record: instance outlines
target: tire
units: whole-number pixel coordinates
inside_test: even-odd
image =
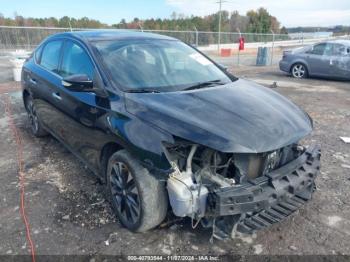
[[[106,172],[107,190],[107,197],[111,204],[114,211],[122,225],[134,232],[143,232],[153,228],[160,224],[164,219],[166,215],[168,207],[168,199],[165,184],[160,181],[153,176],[134,158],[125,150],[120,150],[112,155],[109,159]]]
[[[47,136],[49,134],[48,133],[42,126],[41,121],[37,115],[36,112],[32,97],[30,95],[26,95],[24,100],[25,106],[25,108],[27,112],[31,127],[32,132],[34,136],[39,137]]]
[[[291,73],[294,78],[300,78],[298,79],[307,78],[308,76],[308,72],[307,68],[304,64],[300,63],[297,63],[293,65],[291,69]]]

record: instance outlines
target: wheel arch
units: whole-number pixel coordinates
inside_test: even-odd
[[[292,63],[291,64],[290,69],[289,67],[289,72],[292,73],[292,68],[297,64],[303,64],[301,65],[305,66],[307,73],[308,75],[309,73],[309,67],[305,61],[301,60],[297,60]]]
[[[24,104],[25,109],[27,109],[26,101],[27,97],[31,96],[30,95],[29,91],[25,89],[24,89],[22,93],[23,104]]]
[[[106,171],[108,163],[108,161],[111,155],[120,150],[125,149],[124,147],[119,144],[115,142],[109,142],[103,146],[101,151],[99,160],[100,164],[101,178],[102,178],[104,183],[106,182]]]

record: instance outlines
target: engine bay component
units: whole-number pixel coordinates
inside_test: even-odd
[[[191,174],[181,174],[180,176],[174,175],[170,176],[167,182],[167,186],[169,197],[170,203],[173,211],[176,216],[183,217],[187,216],[192,218],[197,219],[204,216],[206,209],[206,204],[208,193],[208,189],[204,186],[198,185],[193,182]]]
[[[262,154],[237,154],[235,157],[236,162],[235,162],[237,167],[239,170],[242,177],[245,177],[250,179],[254,179],[256,178],[263,173],[266,158],[267,157]]]
[[[171,206],[175,215],[182,217],[188,216],[193,219],[197,219],[203,217],[205,213],[206,209],[206,202],[208,194],[208,189],[201,184],[195,183],[195,179],[192,172],[192,165],[193,157],[196,152],[198,145],[192,145],[186,162],[186,168],[184,172],[181,172],[175,162],[171,162],[175,172],[170,176],[167,182],[168,193]]]
[[[316,146],[312,146],[307,149],[295,144],[269,152],[252,154],[224,153],[184,141],[179,141],[174,145],[166,145],[166,153],[174,172],[167,179],[167,186],[170,203],[175,215],[181,217],[190,217],[213,227],[221,232],[227,232],[233,229],[243,233],[249,233],[279,221],[293,212],[302,204],[309,200],[314,190],[314,181],[319,172],[320,160],[320,149]],[[231,217],[232,219],[221,219]]]

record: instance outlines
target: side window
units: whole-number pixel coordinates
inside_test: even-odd
[[[346,47],[344,45],[340,44],[333,44],[333,50],[332,54],[335,56],[344,56],[346,53]]]
[[[61,68],[59,74],[63,77],[65,77],[77,74],[84,74],[88,76],[91,80],[93,79],[94,67],[88,55],[85,50],[78,45],[71,41],[67,41],[64,50],[62,63]]]
[[[333,55],[334,45],[330,43],[327,43],[324,51],[324,55],[328,56],[332,56]]]
[[[62,47],[62,41],[53,41],[49,42],[45,45],[41,56],[40,65],[51,71],[56,72],[57,72],[59,64],[61,45]]]
[[[34,54],[35,62],[38,63],[39,63],[41,54],[43,49],[43,45],[42,45],[38,48],[37,48]]]
[[[312,54],[319,55],[323,55],[325,51],[326,47],[327,44],[325,43],[321,43],[323,44],[318,44],[314,46],[312,50],[309,52]]]

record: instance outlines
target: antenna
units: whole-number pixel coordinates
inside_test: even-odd
[[[70,31],[72,32],[72,28],[70,20],[70,17],[68,22],[70,27]]]

